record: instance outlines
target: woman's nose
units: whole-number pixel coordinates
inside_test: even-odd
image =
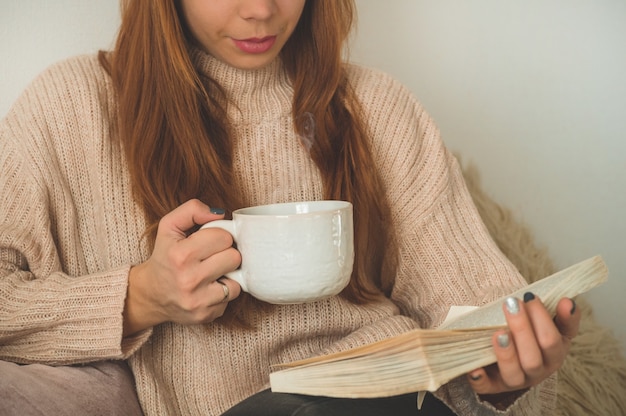
[[[276,4],[274,0],[241,0],[239,7],[239,13],[241,17],[247,20],[249,19],[258,20],[265,20],[271,17],[276,11]]]

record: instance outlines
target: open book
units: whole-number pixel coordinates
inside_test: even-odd
[[[491,341],[493,333],[498,329],[506,326],[501,299],[465,313],[435,329],[417,329],[374,343],[342,352],[303,360],[282,365],[282,369],[270,374],[271,391],[335,397],[356,398],[384,397],[427,390],[432,391],[454,378],[473,370],[496,362]],[[608,273],[606,266],[601,257],[596,256],[529,285],[509,295],[520,298],[529,290],[539,297],[553,315],[558,301],[564,297],[574,297],[606,281]]]

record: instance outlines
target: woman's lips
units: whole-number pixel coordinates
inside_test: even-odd
[[[240,40],[238,39],[233,39],[236,46],[242,51],[246,53],[255,54],[259,54],[267,52],[272,47],[276,40],[276,36],[269,36],[261,38],[252,38]]]

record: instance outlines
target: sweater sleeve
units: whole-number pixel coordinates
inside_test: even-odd
[[[433,121],[408,90],[394,80],[383,74],[372,72],[364,77],[371,77],[366,90],[361,90],[360,95],[373,139],[372,145],[390,203],[400,254],[399,269],[391,297],[405,315],[410,316],[422,327],[435,327],[442,323],[451,305],[482,305],[497,299],[526,284],[525,280],[497,247],[482,221],[467,189],[458,163],[445,146]],[[491,414],[496,410],[488,404],[480,403],[463,376],[443,386],[436,394],[460,415],[479,414]],[[520,398],[510,408],[511,415],[547,414],[554,404],[554,384],[550,379]]]
[[[68,364],[107,359],[121,359],[127,357],[141,345],[149,335],[149,330],[132,338],[122,339],[123,313],[126,294],[129,265],[119,265],[108,270],[90,270],[85,264],[76,222],[68,221],[75,209],[75,202],[64,181],[59,166],[68,161],[60,160],[52,145],[55,141],[50,123],[63,122],[54,117],[72,110],[71,106],[59,106],[58,102],[68,102],[55,89],[51,81],[59,68],[45,72],[29,87],[0,124],[0,193],[3,197],[0,203],[0,359],[22,363]]]

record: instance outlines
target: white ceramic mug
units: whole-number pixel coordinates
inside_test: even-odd
[[[320,300],[340,293],[349,284],[354,258],[352,203],[348,202],[327,200],[274,204],[245,208],[234,211],[232,220],[217,220],[205,224],[201,228],[220,227],[231,234],[243,259],[240,268],[225,275],[239,283],[242,289],[258,299],[275,304],[292,304]]]

